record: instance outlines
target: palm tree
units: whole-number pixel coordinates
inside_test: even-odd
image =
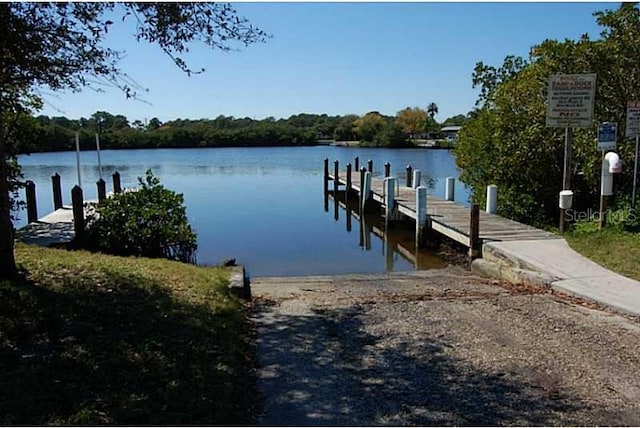
[[[438,106],[433,102],[431,102],[427,107],[427,112],[433,121],[435,115],[438,113]]]

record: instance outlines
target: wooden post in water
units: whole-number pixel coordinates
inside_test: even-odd
[[[120,175],[118,171],[117,171],[112,175],[113,181],[113,185],[114,193],[117,194],[122,192],[121,184]]]
[[[469,245],[469,260],[472,261],[479,257],[479,205],[474,203],[470,206],[470,222]]]
[[[365,199],[363,195],[364,195],[364,185],[365,179],[366,169],[367,168],[363,167],[360,170],[360,185],[359,206],[359,212],[362,216],[364,205],[364,201]]]
[[[384,177],[386,178],[390,177],[391,166],[389,162],[386,162],[384,165]]]
[[[324,208],[325,212],[328,212],[328,191],[329,183],[328,185],[329,179],[329,159],[324,157],[323,183]]]
[[[54,210],[58,210],[58,209],[62,208],[63,204],[62,199],[62,193],[60,176],[57,172],[51,177],[52,181],[53,194],[54,206]]]
[[[97,186],[98,200],[99,203],[106,199],[106,183],[101,177],[96,183]]]
[[[389,223],[392,219],[393,215],[395,211],[395,178],[390,177],[384,179],[385,193],[385,231],[388,227]]]
[[[416,198],[416,226],[415,235],[416,249],[424,247],[426,239],[427,206],[427,187],[423,186],[417,187],[415,192]],[[417,251],[416,253],[416,259],[417,257]]]
[[[34,222],[38,220],[36,198],[36,187],[34,182],[29,179],[26,183],[25,194],[26,192],[27,213],[28,223]]]
[[[368,162],[368,169],[367,167],[369,173],[373,174],[373,160],[369,159]]]
[[[82,239],[84,232],[85,227],[84,208],[83,192],[81,187],[76,185],[73,188],[71,192],[72,198],[72,206],[73,212],[74,228],[76,239]]]
[[[337,198],[338,191],[339,187],[339,161],[335,159],[334,164],[334,199]]]
[[[354,167],[355,171],[359,171],[360,170],[359,165],[359,157],[357,156],[355,156],[354,161]]]
[[[406,168],[406,187],[411,187],[412,185],[412,177],[413,179],[412,172],[413,170],[411,165],[407,165]]]
[[[416,170],[413,171],[413,177],[412,188],[418,188],[421,184],[421,171],[416,169]]]

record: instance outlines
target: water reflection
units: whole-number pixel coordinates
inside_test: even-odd
[[[329,198],[333,201],[334,219],[337,223],[340,219],[340,211],[345,214],[345,229],[349,234],[352,230],[352,221],[355,220],[358,224],[359,247],[364,251],[370,252],[377,245],[372,245],[372,241],[379,241],[384,259],[386,272],[394,272],[399,258],[411,263],[416,270],[422,270],[446,267],[446,263],[433,251],[427,249],[419,248],[415,236],[415,224],[410,220],[392,221],[386,222],[379,207],[370,205],[361,216],[357,193],[349,193],[344,190],[331,190],[324,195],[325,203],[325,212],[329,212],[328,205]]]

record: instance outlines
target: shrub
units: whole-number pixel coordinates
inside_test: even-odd
[[[145,178],[138,177],[140,187],[138,189],[117,194],[94,206],[95,212],[88,216],[85,245],[90,249],[113,254],[128,256],[132,255],[156,258],[164,258],[186,262],[195,262],[196,236],[188,222],[182,194],[178,194],[163,187],[158,178],[153,175],[151,170],[147,170]]]

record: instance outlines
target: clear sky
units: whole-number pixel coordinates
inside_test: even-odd
[[[126,99],[116,88],[100,94],[87,89],[78,94],[64,93],[46,96],[46,106],[40,113],[52,116],[64,115],[70,118],[88,117],[98,110],[124,115],[132,121],[156,118],[160,120],[214,118],[220,115],[260,119],[270,116],[280,118],[299,113],[326,113],[330,115],[362,114],[375,110],[391,116],[407,106],[424,108],[432,101],[439,106],[438,121],[457,114],[465,114],[473,108],[477,95],[471,84],[472,71],[478,60],[497,67],[508,54],[528,56],[530,47],[547,39],[578,39],[584,32],[597,39],[601,30],[592,15],[594,11],[618,8],[618,3],[234,3],[237,13],[273,36],[266,43],[242,47],[239,51],[222,52],[195,45],[187,59],[192,68],[206,68],[206,73],[187,77],[157,47],[135,41],[130,27],[116,24],[110,34],[108,46],[128,52],[120,66],[136,81],[149,90],[144,96],[146,103]]]

